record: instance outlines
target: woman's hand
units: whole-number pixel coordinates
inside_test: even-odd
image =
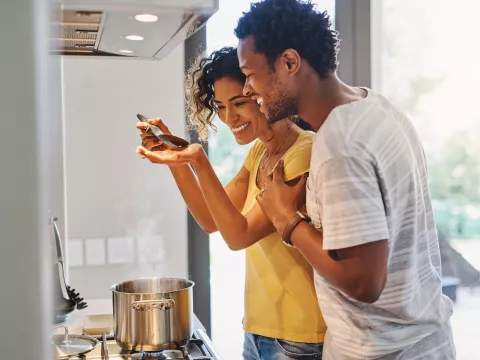
[[[207,160],[206,155],[201,145],[199,144],[190,144],[192,145],[176,150],[167,149],[159,151],[158,150],[150,151],[142,145],[137,148],[137,153],[141,155],[143,158],[147,158],[151,163],[164,164],[170,166],[180,166],[188,164],[195,166],[201,165],[202,161]]]
[[[169,129],[163,122],[161,119],[157,118],[158,119],[149,119],[148,123],[142,122],[138,122],[136,126],[140,131],[140,135],[142,140],[142,146],[149,151],[161,151],[167,148],[157,137],[146,132],[147,128],[151,125],[157,126],[164,134],[169,135],[173,135]]]
[[[141,155],[143,159],[147,158],[153,163],[163,164],[171,166],[178,166],[188,164],[196,165],[205,154],[201,145],[199,144],[193,144],[186,147],[172,150],[166,146],[155,136],[147,133],[146,131],[149,125],[157,126],[164,134],[169,135],[173,134],[160,118],[148,120],[148,124],[144,122],[137,123],[137,127],[140,131],[143,145],[138,147],[136,152]]]

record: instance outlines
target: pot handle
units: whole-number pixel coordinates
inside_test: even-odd
[[[158,300],[146,300],[132,301],[130,305],[130,306],[133,310],[140,311],[164,310],[166,310],[170,309],[175,306],[175,303],[173,299],[160,299]]]
[[[62,345],[66,345],[71,343],[71,341],[69,339],[69,331],[67,325],[63,324],[58,325],[54,326],[53,330],[60,329],[58,328],[63,328],[65,332],[64,335],[64,339],[61,343]]]

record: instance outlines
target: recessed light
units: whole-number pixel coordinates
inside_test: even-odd
[[[120,53],[133,53],[133,51],[129,50],[119,50]]]
[[[137,21],[144,22],[154,22],[158,20],[158,16],[150,14],[139,14],[134,16]]]
[[[125,36],[126,39],[134,41],[139,41],[144,40],[144,37],[137,35],[129,35]]]

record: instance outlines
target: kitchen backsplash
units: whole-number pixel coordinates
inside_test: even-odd
[[[188,276],[187,233],[187,209],[167,167],[149,163],[136,154],[135,149],[141,143],[139,133],[135,127],[137,113],[162,117],[174,133],[184,136],[186,131],[183,97],[183,76],[184,72],[183,47],[181,46],[161,62],[70,58],[63,58],[65,137],[65,161],[67,220],[68,282],[86,298],[105,298],[110,296],[110,286],[114,283],[141,276]]]
[[[68,261],[70,268],[94,266],[122,265],[140,263],[138,264],[153,263],[158,263],[164,260],[165,255],[164,244],[164,240],[162,236],[146,238],[119,237],[103,238],[68,239]]]

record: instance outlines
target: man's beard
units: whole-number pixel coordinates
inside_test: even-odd
[[[298,107],[297,102],[293,99],[287,97],[286,94],[281,94],[277,100],[271,104],[273,105],[267,107],[267,120],[269,124],[273,124],[279,121],[294,115],[298,115]]]

